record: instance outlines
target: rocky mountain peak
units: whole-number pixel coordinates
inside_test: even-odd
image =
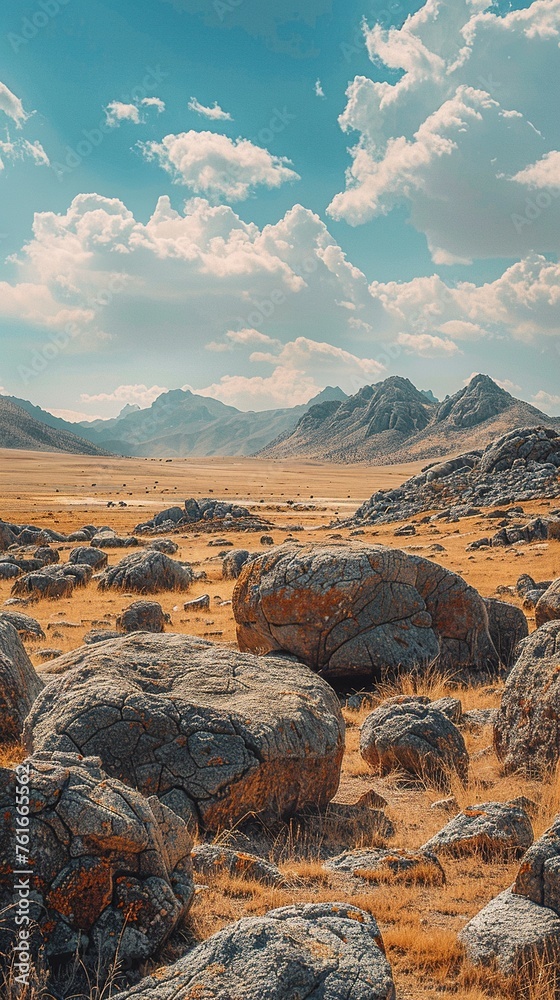
[[[440,423],[444,421],[450,425],[459,428],[468,428],[473,427],[503,412],[515,402],[514,398],[488,376],[483,374],[478,374],[472,378],[466,387],[444,401],[439,407],[436,414],[436,422]]]

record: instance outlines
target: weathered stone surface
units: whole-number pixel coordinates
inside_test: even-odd
[[[0,580],[14,579],[18,577],[23,573],[21,569],[15,562],[0,560]]]
[[[523,858],[514,884],[513,891],[540,905],[553,909],[560,917],[560,816],[557,816],[551,826],[529,849]]]
[[[98,548],[91,546],[82,546],[72,549],[67,560],[71,564],[87,564],[96,570],[100,570],[107,566],[108,561],[108,557],[106,552]]]
[[[359,544],[299,545],[289,543],[256,556],[243,568],[234,590],[233,605],[240,648],[253,651],[287,650],[327,678],[347,678],[361,675],[377,679],[387,670],[416,668],[437,659],[440,667],[468,673],[483,673],[496,670],[499,661],[488,631],[488,618],[483,599],[459,577],[439,565],[396,549]]]
[[[60,573],[49,573],[48,568],[28,573],[16,580],[12,587],[11,592],[13,596],[22,596],[31,595],[53,599],[71,596],[74,586],[74,580],[69,576],[65,576]]]
[[[24,639],[45,639],[45,634],[39,622],[24,613],[12,611],[0,611],[0,622],[5,621],[9,622]]]
[[[260,881],[272,885],[282,883],[283,877],[279,869],[272,863],[254,855],[234,850],[214,844],[199,844],[193,848],[192,855],[193,869],[196,874],[208,879],[219,877],[227,874],[237,877]]]
[[[233,549],[223,558],[222,565],[222,575],[224,579],[237,579],[243,566],[249,558],[250,554],[248,550],[240,549]]]
[[[328,685],[305,667],[289,657],[256,657],[185,635],[134,633],[119,639],[80,648],[49,664],[49,676],[57,675],[36,702],[25,724],[26,747],[43,750],[75,750],[100,756],[108,773],[160,798],[186,818],[194,814],[210,829],[235,823],[251,811],[275,817],[288,815],[308,805],[325,806],[337,790],[344,739],[344,725],[337,697]]]
[[[172,966],[155,974],[118,996],[113,1000],[190,1000],[196,996],[208,996],[215,1000],[316,1000],[395,1000],[396,996],[390,967],[385,956],[382,938],[376,922],[370,914],[345,903],[318,903],[272,910],[263,917],[245,918],[227,927],[195,948]]]
[[[560,753],[560,620],[545,623],[520,644],[520,655],[507,679],[500,706],[494,721],[494,744],[496,752],[508,773],[520,770],[531,776],[541,777],[556,766]]]
[[[96,547],[101,549],[112,548],[121,548],[136,547],[140,544],[135,536],[119,536],[113,531],[108,529],[101,531],[93,536],[90,543],[92,547]]]
[[[144,550],[125,556],[117,565],[106,568],[99,581],[99,588],[103,590],[112,588],[129,590],[141,593],[153,593],[170,590],[188,590],[193,580],[193,573],[190,565],[180,563],[155,550]]]
[[[494,646],[504,667],[508,670],[514,662],[517,646],[529,633],[527,620],[522,610],[511,604],[488,597],[485,602],[488,615],[489,631]]]
[[[539,627],[547,622],[560,619],[560,577],[552,583],[539,599],[535,608],[535,619],[537,627]]]
[[[5,551],[12,545],[17,543],[17,536],[6,523],[0,520],[0,551]]]
[[[405,882],[409,881],[441,884],[445,884],[445,875],[440,863],[435,855],[425,850],[411,851],[396,849],[358,849],[345,852],[326,861],[323,866],[328,871],[347,873],[368,882],[397,881]]]
[[[469,759],[464,740],[460,732],[450,720],[430,704],[424,705],[415,700],[395,699],[381,705],[370,714],[362,725],[360,739],[360,754],[373,771],[382,775],[398,769],[447,791],[450,787],[450,776],[455,773],[463,783],[468,779]]]
[[[456,816],[440,831],[423,846],[423,850],[446,854],[461,855],[475,853],[480,854],[490,860],[496,860],[502,857],[520,856],[533,842],[533,832],[530,819],[525,810],[511,803],[488,802],[469,806]]]
[[[524,971],[534,961],[557,962],[560,957],[560,919],[555,912],[532,902],[508,889],[495,898],[468,923],[459,934],[459,938],[465,949],[467,956],[473,964],[486,966],[497,965],[502,974],[513,977]]]
[[[49,546],[39,546],[34,553],[34,558],[39,560],[44,565],[48,565],[57,564],[60,560],[59,552]]]
[[[131,603],[116,619],[116,629],[125,632],[145,631],[156,633],[162,633],[170,618],[163,610],[158,602],[141,600]]]
[[[71,754],[34,755],[16,770],[0,769],[0,811],[5,820],[0,830],[1,857],[14,858],[16,775],[29,787],[29,836],[33,849],[33,872],[30,916],[38,922],[48,960],[72,960],[76,951],[81,951],[86,964],[105,970],[119,948],[119,959],[126,969],[153,956],[189,908],[194,891],[190,853],[192,841],[184,823],[156,799],[146,799],[136,791],[103,773],[99,760]],[[13,902],[13,876],[9,870],[0,869],[0,908]]]
[[[24,721],[35,699],[43,688],[43,683],[38,676],[23,646],[18,632],[8,621],[0,617],[0,741],[18,740],[22,731]]]
[[[152,540],[148,543],[147,547],[162,552],[167,555],[173,555],[178,551],[179,547],[171,538],[157,538]]]

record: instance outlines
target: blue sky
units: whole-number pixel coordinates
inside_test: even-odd
[[[187,386],[248,409],[300,403],[326,384],[338,382],[347,391],[397,372],[440,395],[457,390],[474,371],[485,371],[548,412],[559,412],[559,307],[560,131],[554,98],[559,82],[560,1],[490,5],[474,0],[411,2],[407,0],[288,0],[265,6],[256,0],[115,0],[110,4],[72,0],[25,0],[0,11],[0,205],[0,387],[62,413],[113,415],[128,401],[147,405],[161,389]]]

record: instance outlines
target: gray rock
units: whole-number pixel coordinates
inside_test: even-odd
[[[560,577],[552,583],[539,599],[535,608],[535,619],[537,627],[539,627],[547,622],[560,619]]]
[[[430,703],[432,708],[443,713],[448,718],[456,725],[460,725],[462,718],[462,704],[460,699],[451,697],[443,697]]]
[[[517,646],[529,633],[527,620],[522,610],[511,604],[494,599],[486,598],[485,602],[488,615],[489,629],[493,644],[505,668],[509,670],[515,659]]]
[[[508,773],[518,770],[539,778],[556,767],[560,753],[560,620],[545,623],[520,644],[520,655],[506,681],[500,707],[496,715],[494,725],[494,744],[496,752]]]
[[[21,568],[14,562],[1,560],[0,563],[0,580],[14,579],[20,576],[22,572]]]
[[[193,580],[193,573],[190,566],[171,559],[164,554],[154,550],[144,550],[126,556],[115,565],[107,568],[100,577],[98,586],[102,590],[115,588],[143,593],[152,593],[171,590],[188,590]]]
[[[139,545],[138,539],[134,536],[128,536],[122,537],[110,530],[101,531],[93,536],[90,543],[92,547],[96,547],[101,549],[112,548],[122,548],[135,547]]]
[[[154,539],[148,543],[147,547],[162,552],[167,555],[173,555],[178,551],[179,547],[172,539],[166,538],[162,538],[160,539]]]
[[[535,903],[553,909],[560,917],[560,816],[557,816],[552,825],[528,850],[524,856],[513,887],[514,892],[525,897]]]
[[[533,843],[533,832],[530,818],[523,809],[510,803],[488,802],[468,806],[456,816],[440,831],[423,845],[423,850],[431,851],[436,854],[464,855],[476,853],[489,860],[519,856]]]
[[[445,875],[440,863],[435,855],[425,850],[409,851],[395,848],[391,849],[360,849],[348,851],[326,861],[323,866],[325,870],[350,874],[365,881],[375,883],[384,881],[423,882],[430,884],[445,884]]]
[[[224,556],[222,563],[222,575],[223,579],[237,579],[243,567],[251,555],[248,550],[234,548]]]
[[[27,655],[17,631],[7,620],[0,618],[0,741],[18,741],[21,734],[24,721],[34,701],[44,687]]]
[[[0,832],[2,857],[13,857],[16,816],[16,775],[29,787],[29,832],[33,861],[33,886],[30,915],[38,925],[47,958],[53,962],[74,959],[77,950],[89,968],[101,967],[102,977],[118,948],[120,962],[127,969],[153,956],[188,911],[194,891],[190,853],[192,841],[184,822],[156,799],[146,799],[137,792],[103,773],[98,759],[69,754],[34,755],[16,770],[0,769],[0,810],[4,819]],[[0,874],[0,907],[13,903],[13,875],[3,870]],[[0,930],[4,945],[11,931]]]
[[[423,705],[413,701],[404,699],[400,704],[397,700],[381,705],[370,714],[362,725],[360,739],[360,754],[373,771],[382,775],[398,769],[443,790],[449,790],[451,774],[455,774],[462,783],[468,779],[469,759],[464,740],[456,726],[444,715],[431,705]]]
[[[200,596],[200,597],[184,603],[183,607],[185,611],[199,611],[208,610],[210,606],[210,595],[205,594]]]
[[[39,560],[44,565],[50,565],[58,563],[60,560],[59,552],[49,546],[39,546],[34,553],[34,558]]]
[[[312,804],[324,807],[337,791],[344,740],[344,726],[337,697],[327,684],[299,663],[288,657],[256,657],[185,635],[133,633],[123,638],[76,649],[50,664],[49,673],[53,678],[26,719],[25,738],[28,749],[49,751],[70,749],[99,755],[107,772],[150,794],[155,794],[186,818],[194,815],[210,830],[233,824],[251,812],[279,818]]]
[[[157,513],[153,520],[155,527],[168,521],[178,524],[181,522],[186,521],[185,509],[175,506]]]
[[[83,636],[83,642],[88,645],[121,637],[121,633],[115,630],[107,629],[92,629]]]
[[[160,604],[153,601],[140,600],[132,603],[116,618],[116,626],[117,630],[128,633],[137,631],[157,633],[163,633],[166,623],[170,623],[170,616],[164,612]]]
[[[47,568],[28,573],[16,580],[12,587],[11,592],[13,596],[21,596],[32,595],[36,597],[41,597],[54,599],[71,596],[74,588],[74,580],[69,576],[60,574],[49,573]]]
[[[478,593],[455,574],[426,559],[382,546],[369,546],[359,543],[312,545],[287,544],[258,555],[245,565],[234,589],[233,606],[240,648],[248,650],[287,650],[327,678],[347,679],[359,676],[378,679],[388,670],[415,669],[437,660],[440,668],[472,675],[495,671],[500,663],[488,631],[488,618],[484,602]]]
[[[289,907],[271,911],[264,916],[245,918],[227,927],[199,945],[172,966],[144,980],[124,993],[117,995],[113,1000],[187,1000],[195,996],[194,990],[215,1000],[316,1000],[397,1000],[390,967],[385,956],[382,938],[376,922],[370,914],[345,903],[320,903]]]
[[[11,611],[0,611],[0,622],[5,621],[10,622],[23,639],[45,639],[45,634],[39,622],[24,613]]]
[[[240,878],[244,878],[273,885],[283,882],[283,877],[279,869],[273,864],[260,857],[231,849],[215,844],[199,844],[192,849],[192,860],[194,873],[210,880],[226,874]]]
[[[107,566],[108,561],[108,557],[106,552],[98,548],[91,546],[81,546],[71,550],[68,559],[69,564],[85,564],[90,566],[96,570],[100,570]]]
[[[16,534],[11,529],[9,525],[0,520],[0,551],[6,551],[11,545],[16,544],[18,540]]]
[[[464,947],[468,958],[474,965],[491,966],[496,964],[503,975],[513,978],[526,973],[532,964],[540,959],[547,963],[557,963],[560,957],[560,919],[554,911],[538,905],[508,889],[495,898],[468,923],[459,934],[459,939]]]

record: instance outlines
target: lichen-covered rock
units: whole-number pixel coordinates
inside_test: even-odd
[[[141,600],[131,603],[116,619],[116,629],[125,632],[144,631],[156,633],[162,633],[170,618],[163,610],[158,602]]]
[[[327,678],[353,678],[361,675],[378,680],[386,670],[413,669],[437,660],[441,668],[452,667],[454,672],[482,674],[495,671],[500,663],[489,633],[487,610],[480,595],[458,576],[430,561],[389,547],[347,543],[312,546],[288,543],[252,558],[243,568],[234,590],[233,605],[240,648],[253,651],[287,650]]]
[[[24,721],[35,699],[43,688],[43,683],[38,676],[22,644],[19,634],[11,624],[0,617],[0,741],[18,740],[22,731]]]
[[[560,577],[552,583],[539,599],[535,608],[535,619],[537,628],[549,621],[560,620]]]
[[[330,687],[301,664],[288,657],[256,657],[185,635],[132,633],[120,639],[82,647],[49,664],[51,680],[25,722],[26,747],[48,751],[71,749],[100,756],[106,771],[148,794],[155,794],[186,818],[194,815],[210,830],[237,822],[252,811],[274,817],[288,815],[308,805],[325,805],[337,791],[344,741],[344,727],[338,699]]]
[[[490,860],[519,856],[533,843],[533,831],[530,819],[524,809],[512,803],[487,802],[468,806],[457,815],[440,831],[424,845],[423,849],[438,854],[462,855],[476,853]]]
[[[223,558],[222,565],[222,575],[224,579],[237,579],[243,566],[249,558],[250,554],[248,550],[240,549],[233,549]]]
[[[455,774],[463,783],[468,779],[469,758],[463,737],[455,725],[449,719],[430,704],[421,704],[416,699],[390,699],[382,704],[367,717],[361,728],[360,741],[360,754],[374,772],[384,775],[398,769],[439,788],[446,790],[450,789],[450,777]]]
[[[489,630],[492,641],[501,661],[505,668],[509,669],[514,662],[517,646],[529,633],[527,620],[522,610],[511,604],[488,597],[485,601],[488,616]]]
[[[557,816],[551,826],[529,849],[523,858],[513,888],[514,892],[527,898],[540,905],[553,909],[560,917],[560,816]]]
[[[193,572],[190,566],[172,559],[160,552],[148,549],[125,556],[116,565],[106,568],[99,580],[99,588],[103,590],[114,588],[143,593],[153,593],[172,590],[188,590],[193,580]]]
[[[91,546],[82,546],[72,549],[67,560],[71,564],[85,564],[90,566],[96,570],[100,570],[107,566],[108,561],[108,557],[106,552],[98,548]]]
[[[263,917],[249,917],[232,924],[200,944],[172,966],[162,969],[125,992],[117,995],[113,1000],[192,1000],[195,996],[210,997],[214,1000],[315,1000],[395,1000],[396,995],[390,966],[385,956],[381,934],[373,916],[347,903],[318,903],[272,910]]]
[[[395,881],[404,882],[422,882],[430,884],[445,884],[445,875],[440,863],[435,855],[425,850],[410,851],[406,850],[377,848],[378,849],[360,849],[347,851],[326,861],[323,866],[328,871],[347,873],[369,882]]]
[[[12,611],[0,611],[0,622],[5,621],[10,622],[23,639],[45,639],[45,634],[39,622],[24,613]]]
[[[496,752],[508,773],[519,770],[538,778],[555,767],[560,755],[560,620],[554,620],[541,626],[520,644],[520,655],[506,681],[500,707],[497,712],[494,723],[494,744]]]
[[[540,965],[559,962],[560,954],[560,919],[555,912],[507,889],[488,903],[459,933],[459,939],[464,947],[468,958],[474,965],[491,966],[496,964],[503,975],[514,978],[521,974],[526,976],[532,964]]]
[[[236,851],[216,844],[199,844],[193,848],[192,855],[193,869],[196,874],[210,880],[227,874],[233,876],[262,882],[272,885],[281,883],[283,879],[281,872],[274,864],[260,857],[240,851]]]
[[[148,799],[101,771],[99,760],[71,754],[36,754],[15,770],[0,769],[0,811],[4,819],[0,832],[1,856],[6,859],[15,859],[16,781],[29,792],[29,841],[33,860],[30,917],[37,921],[48,960],[55,962],[74,959],[76,951],[80,951],[87,966],[106,970],[118,948],[119,960],[127,969],[153,956],[189,908],[194,891],[190,853],[192,841],[184,822],[156,799]],[[0,908],[13,903],[13,876],[9,867],[0,869]],[[3,945],[11,930],[2,928]]]

